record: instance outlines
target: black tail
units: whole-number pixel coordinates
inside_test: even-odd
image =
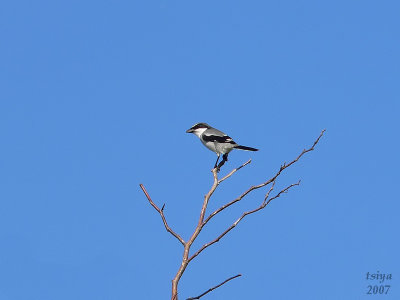
[[[258,151],[258,149],[245,146],[238,145],[234,147],[237,149],[248,151]]]

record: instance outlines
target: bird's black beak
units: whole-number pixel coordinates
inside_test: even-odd
[[[191,133],[195,131],[191,128],[187,130],[186,129],[186,133]]]

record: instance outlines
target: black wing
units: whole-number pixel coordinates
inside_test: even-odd
[[[232,138],[226,135],[222,136],[212,135],[207,135],[203,134],[202,139],[206,142],[212,142],[223,143],[236,144],[232,139]]]

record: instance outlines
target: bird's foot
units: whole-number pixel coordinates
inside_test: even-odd
[[[215,169],[218,174],[220,171],[220,166],[214,166],[214,167],[211,171],[212,173]]]

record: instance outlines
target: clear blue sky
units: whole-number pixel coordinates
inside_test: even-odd
[[[182,253],[181,245],[164,230],[159,216],[149,205],[138,184],[143,182],[157,204],[166,203],[165,213],[172,227],[187,239],[196,225],[203,197],[211,184],[211,169],[216,156],[184,131],[196,122],[206,122],[226,132],[241,144],[259,148],[259,153],[233,151],[221,174],[252,157],[254,162],[222,185],[211,201],[210,210],[218,207],[250,187],[270,177],[284,161],[292,160],[304,147],[310,146],[323,128],[328,129],[318,148],[281,176],[277,188],[302,179],[301,185],[274,202],[262,212],[248,217],[231,233],[192,262],[180,282],[180,299],[195,296],[230,276],[240,273],[244,276],[220,288],[202,299],[374,299],[382,297],[366,295],[368,284],[380,284],[365,279],[367,272],[393,273],[392,287],[385,299],[400,299],[399,226],[399,155],[400,5],[398,1],[166,1],[17,1],[4,1],[0,8],[0,187],[0,300],[100,300],[169,299],[170,281],[178,269]],[[256,192],[233,209],[216,218],[201,234],[195,248],[212,239],[234,221],[243,210],[254,208],[262,200],[263,192]]]

